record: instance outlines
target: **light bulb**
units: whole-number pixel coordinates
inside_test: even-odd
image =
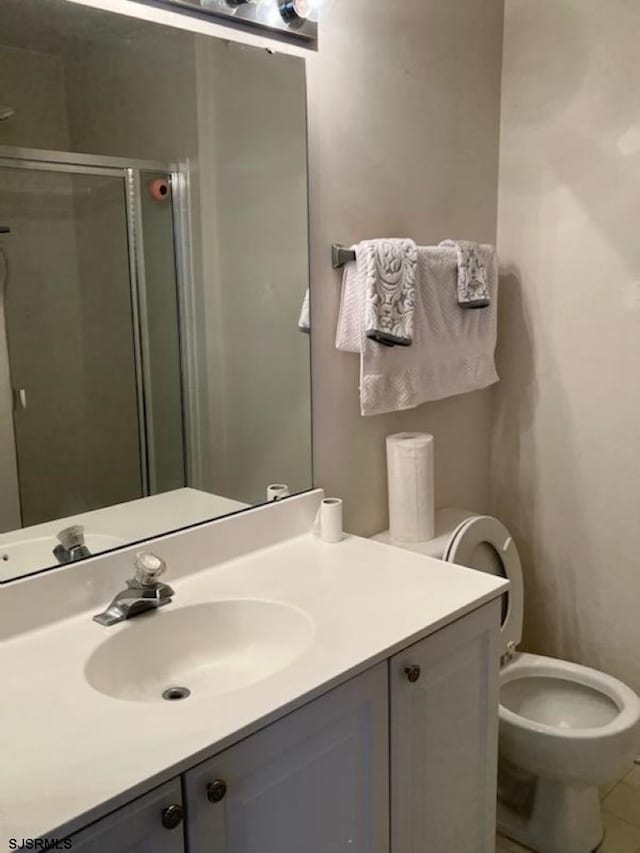
[[[296,13],[299,17],[307,19],[311,11],[312,4],[311,0],[292,0],[293,6]]]
[[[304,4],[307,8],[305,17],[306,19],[317,23],[319,20],[321,12],[321,7],[326,4],[326,0],[304,0]]]
[[[257,8],[257,17],[260,22],[270,27],[278,28],[282,23],[282,19],[279,13],[278,6],[278,0],[254,0],[254,4]]]
[[[321,0],[279,0],[279,10],[282,17],[286,22],[292,25],[299,24],[307,20],[318,21],[319,8]]]

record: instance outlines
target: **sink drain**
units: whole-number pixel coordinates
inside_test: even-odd
[[[162,698],[167,701],[177,701],[185,699],[189,697],[191,692],[187,687],[170,687],[163,691]]]

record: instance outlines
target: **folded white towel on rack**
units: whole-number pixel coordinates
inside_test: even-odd
[[[364,331],[364,301],[362,284],[356,263],[350,263],[345,268],[336,342],[337,348],[344,351],[360,353],[360,398],[362,415],[372,415],[413,408],[423,403],[481,389],[498,381],[494,356],[497,333],[497,296],[498,280],[496,251],[493,246],[481,246],[480,250],[486,269],[491,304],[484,311],[462,311],[457,301],[458,257],[454,247],[418,247],[413,343],[410,347],[384,347],[367,337]]]

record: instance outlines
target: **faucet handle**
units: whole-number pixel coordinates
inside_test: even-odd
[[[57,534],[57,538],[60,543],[67,551],[71,551],[73,548],[85,545],[84,526],[77,523],[62,530]]]
[[[148,586],[154,584],[160,576],[164,574],[167,567],[165,561],[156,555],[149,552],[144,552],[136,555],[135,568],[135,580],[142,586]]]

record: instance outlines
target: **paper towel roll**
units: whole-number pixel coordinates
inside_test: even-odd
[[[389,518],[389,528],[392,539],[401,542],[417,542],[432,539],[435,533],[434,466],[434,436],[423,433],[400,433],[386,436]]]
[[[341,541],[343,537],[343,503],[341,499],[333,498],[322,499],[319,515],[319,532],[321,540],[328,543],[337,543]]]
[[[290,496],[290,492],[289,487],[285,484],[272,484],[267,487],[267,501],[270,502],[281,500]]]

